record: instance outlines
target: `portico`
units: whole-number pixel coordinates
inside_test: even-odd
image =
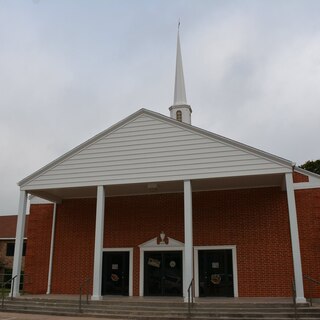
[[[199,209],[196,203],[196,217],[193,216],[192,198],[196,199],[207,193],[224,192],[221,190],[240,190],[247,190],[250,194],[250,189],[255,190],[259,189],[268,191],[269,189],[278,188],[279,193],[285,193],[288,203],[292,200],[292,189],[286,188],[286,191],[281,191],[285,181],[289,185],[294,183],[287,178],[285,174],[271,174],[240,177],[231,177],[211,179],[201,179],[165,182],[141,183],[129,185],[122,185],[75,188],[60,188],[30,191],[35,195],[43,197],[46,195],[47,199],[54,199],[58,202],[57,211],[67,201],[78,201],[75,199],[92,199],[95,203],[95,227],[92,282],[92,299],[102,299],[102,255],[107,246],[112,248],[112,244],[106,244],[105,236],[110,232],[110,227],[105,230],[108,223],[108,202],[123,199],[131,199],[148,196],[161,197],[161,195],[177,196],[182,200],[178,200],[181,206],[180,210],[183,221],[183,227],[179,233],[183,236],[180,248],[183,253],[183,297],[187,298],[187,289],[192,279],[196,279],[195,295],[199,295],[199,273],[199,267],[198,255],[193,249],[198,248],[211,250],[214,245],[220,246],[221,243],[208,242],[208,246],[200,246],[204,242],[193,241],[194,223],[193,219],[197,219]],[[299,255],[293,258],[298,267],[294,268],[294,273],[297,289],[303,295],[297,297],[297,301],[304,301],[301,265],[300,259],[300,276],[299,271]],[[140,248],[139,270],[134,270],[139,276],[139,287],[131,291],[131,295],[138,290],[139,295],[143,295],[144,275],[141,252]],[[298,226],[291,220],[295,217],[294,210],[287,213],[290,219],[291,241],[294,245],[298,233],[294,234],[291,232]],[[238,282],[242,279],[234,279],[234,296],[238,296]],[[173,248],[169,246],[164,245],[156,250],[180,250],[177,246]],[[163,226],[149,231],[155,236],[158,236]],[[178,234],[164,230],[167,236],[174,239]],[[230,246],[239,247],[239,243],[224,243]],[[22,191],[22,202],[26,197],[27,192]],[[133,270],[138,267],[132,262]],[[197,226],[197,238],[199,238],[199,230]],[[132,253],[136,250],[132,243]],[[212,224],[213,232],[216,224]],[[22,209],[20,217],[24,216]],[[18,290],[13,294],[18,296]],[[200,227],[205,230],[206,226]],[[53,242],[52,248],[56,247]],[[54,267],[51,272],[55,273]],[[216,206],[213,200],[212,205]],[[159,206],[155,201],[154,205]]]

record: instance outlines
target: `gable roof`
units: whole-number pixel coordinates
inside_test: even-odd
[[[133,152],[140,152],[140,158],[136,154],[131,160],[127,159],[126,163],[136,174],[131,176],[136,178],[147,167],[136,164],[155,149],[159,151],[155,156],[161,156],[164,151],[168,151],[164,161],[168,160],[166,169],[173,165],[178,172],[183,165],[191,172],[189,178],[205,178],[210,176],[215,177],[229,176],[237,174],[231,170],[237,170],[239,175],[263,173],[278,173],[291,171],[293,166],[292,162],[260,150],[185,123],[146,109],[141,109],[128,117],[93,137],[22,180],[18,184],[23,190],[32,190],[44,188],[56,187],[81,186],[81,182],[89,185],[86,179],[93,175],[101,176],[101,172],[94,167],[97,166],[106,170],[111,170],[110,164],[117,166],[113,173],[109,172],[105,177],[98,181],[94,178],[91,185],[95,185],[99,182],[108,184],[115,177],[111,174],[120,174],[125,167],[121,168],[121,161],[128,155],[132,156]],[[194,166],[186,160],[199,151],[203,152],[208,149],[207,162],[198,160],[199,174]],[[219,169],[210,157],[215,152],[222,158]],[[156,174],[147,178],[135,179],[139,182],[159,181]],[[232,153],[239,161],[228,166],[226,162],[231,161]],[[115,179],[113,183],[128,183],[128,179]],[[184,179],[188,179],[188,171],[180,172],[180,176]],[[62,184],[55,181],[57,177],[67,178]],[[155,169],[161,174],[160,166],[165,166],[164,162]],[[182,140],[185,145],[184,152],[180,146]],[[101,156],[107,157],[111,161],[101,160]],[[76,168],[75,162],[78,166],[76,171],[72,171],[71,168]],[[82,169],[82,176],[76,176]],[[77,178],[78,182],[74,183],[73,178]],[[178,179],[173,173],[172,179]],[[235,169],[236,165],[243,166]],[[153,137],[157,138],[151,143]],[[212,170],[215,165],[217,170]],[[178,159],[178,154],[180,161],[173,161]],[[79,164],[84,165],[80,169]],[[96,154],[98,149],[100,155]],[[86,158],[87,163],[82,159]]]

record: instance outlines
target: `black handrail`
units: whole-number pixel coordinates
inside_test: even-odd
[[[81,314],[82,310],[82,292],[85,285],[86,287],[86,304],[89,304],[89,283],[91,279],[91,278],[88,277],[85,281],[81,283],[79,290],[79,311]]]
[[[320,281],[316,280],[317,279],[311,278],[311,277],[307,275],[304,275],[303,274],[304,278],[317,285],[320,285]],[[310,299],[310,305],[312,306],[313,301],[313,297],[312,297],[313,290],[311,290],[312,292],[310,292],[310,296],[309,301]],[[314,287],[315,286],[311,287],[314,288]]]
[[[6,285],[11,282],[11,292],[10,297],[11,295],[11,301],[13,298],[13,294],[15,278],[18,276],[16,275],[10,279],[2,284],[2,301],[1,305],[3,309],[4,307],[4,297],[5,295],[4,290]]]
[[[187,291],[188,293],[188,313],[190,314],[191,309],[191,305],[192,307],[194,302],[193,288],[194,284],[194,280],[193,277],[190,283]]]

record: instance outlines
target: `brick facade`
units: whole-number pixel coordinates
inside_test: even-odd
[[[237,245],[238,288],[240,297],[261,296],[290,296],[293,272],[289,222],[286,193],[279,188],[261,188],[255,189],[197,192],[193,192],[193,224],[194,246]],[[106,198],[104,247],[134,247],[133,268],[133,295],[139,295],[139,245],[159,235],[162,230],[171,238],[184,242],[183,193]],[[56,234],[52,281],[52,293],[78,293],[80,284],[87,276],[92,278],[93,265],[96,199],[74,199],[62,201],[57,207]],[[28,233],[28,246],[25,271],[31,280],[26,289],[29,293],[46,293],[47,283],[53,205],[32,205]],[[304,272],[316,277],[319,273],[320,249],[319,245],[320,209],[320,189],[296,191],[299,228]]]
[[[24,288],[25,292],[40,293],[45,293],[47,288],[48,271],[50,248],[52,221],[52,211],[53,205],[49,204],[44,204],[40,205],[32,205],[30,208],[30,212],[28,226],[28,245],[25,262],[25,272],[26,278]],[[30,236],[30,242],[29,239],[29,234]]]
[[[298,172],[293,172],[293,181],[294,183],[309,182],[309,177],[306,175],[304,175]]]
[[[303,273],[315,279],[319,280],[320,270],[320,189],[312,189],[308,190],[299,190],[295,192],[297,207],[297,215],[299,227],[300,246],[302,263],[302,267]],[[305,292],[306,296],[320,297],[320,287],[314,285],[307,280],[304,281]]]

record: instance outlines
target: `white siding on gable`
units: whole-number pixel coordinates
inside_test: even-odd
[[[21,188],[24,189],[35,189],[80,186],[106,185],[132,183],[218,177],[226,177],[235,176],[287,172],[287,168],[282,165],[231,145],[224,143],[183,127],[178,126],[174,123],[162,120],[147,114],[142,114],[79,151],[55,166],[40,174]]]

